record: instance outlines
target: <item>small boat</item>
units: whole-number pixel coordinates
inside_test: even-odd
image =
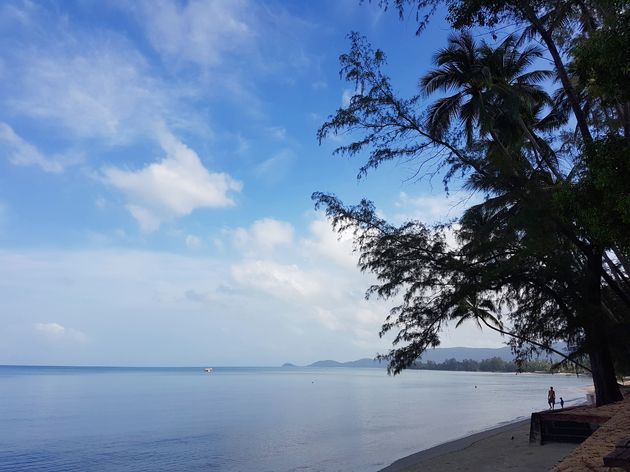
[[[209,373],[207,374],[212,374],[213,372],[213,368],[204,368],[204,372]]]

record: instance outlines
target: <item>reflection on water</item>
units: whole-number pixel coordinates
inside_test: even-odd
[[[527,417],[533,411],[546,408],[546,393],[551,384],[568,405],[584,398],[583,388],[591,383],[589,378],[553,375],[410,371],[391,378],[381,369],[215,368],[212,375],[205,374],[202,368],[76,368],[0,367],[0,471],[282,471],[368,471],[382,468],[400,457],[513,419]]]

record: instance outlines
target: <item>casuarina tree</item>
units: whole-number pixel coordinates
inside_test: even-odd
[[[521,25],[520,35],[510,34],[494,45],[477,41],[467,29],[450,37],[445,48],[435,54],[435,67],[419,78],[419,94],[405,99],[396,95],[385,69],[385,53],[374,49],[357,32],[350,35],[351,49],[340,57],[343,77],[354,84],[356,92],[347,106],[338,110],[318,131],[320,142],[330,134],[352,129],[356,140],[337,149],[337,153],[369,155],[358,176],[388,160],[403,159],[417,163],[418,173],[435,164],[443,171],[445,185],[462,178],[464,189],[480,194],[482,202],[467,208],[455,223],[430,226],[415,220],[396,227],[379,217],[370,201],[347,207],[333,195],[314,193],[317,205],[325,209],[337,230],[353,232],[361,269],[375,273],[378,282],[367,293],[396,301],[380,333],[395,332],[393,349],[383,356],[394,374],[411,365],[427,348],[440,344],[439,333],[446,323],[470,319],[510,336],[514,350],[522,359],[539,350],[552,350],[556,340],[568,343],[567,362],[590,365],[599,405],[621,399],[614,370],[628,365],[630,338],[630,292],[628,257],[630,226],[628,118],[628,97],[608,82],[599,87],[588,78],[601,73],[602,63],[590,50],[605,50],[609,30],[619,29],[629,12],[615,3],[531,2],[446,1],[454,28],[487,27],[494,32],[504,20]],[[415,7],[422,25],[441,1],[392,1],[402,14]],[[544,71],[536,67],[540,58],[548,57],[554,68]],[[555,78],[560,88],[553,90],[551,78]],[[614,58],[626,57],[613,50]]]

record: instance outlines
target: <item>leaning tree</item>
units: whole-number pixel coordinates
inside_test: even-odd
[[[444,184],[461,177],[467,190],[481,194],[483,201],[466,209],[457,222],[430,227],[415,220],[396,227],[379,218],[370,201],[347,207],[331,194],[315,193],[314,198],[326,211],[338,231],[353,231],[361,269],[375,273],[378,282],[367,293],[399,301],[384,322],[381,333],[396,332],[393,349],[385,355],[394,374],[411,365],[426,349],[439,344],[439,334],[445,323],[470,319],[510,336],[514,351],[522,358],[540,349],[553,350],[553,343],[562,339],[570,347],[566,360],[579,364],[586,358],[592,372],[599,405],[621,399],[615,376],[615,366],[627,366],[630,341],[630,286],[628,276],[628,235],[630,231],[630,166],[628,159],[628,96],[606,82],[600,88],[589,79],[607,65],[591,49],[608,51],[606,41],[629,14],[612,1],[602,7],[588,2],[577,8],[572,2],[554,2],[556,11],[544,2],[478,2],[447,2],[454,27],[478,24],[494,28],[506,19],[523,25],[519,35],[511,34],[496,46],[479,42],[467,31],[452,36],[435,57],[436,67],[420,78],[420,93],[408,99],[395,95],[390,79],[384,74],[385,54],[371,48],[365,39],[353,32],[350,51],[340,57],[343,78],[354,83],[356,92],[347,106],[338,110],[318,131],[320,141],[330,134],[351,129],[359,139],[335,150],[339,153],[370,155],[359,176],[391,159],[414,160],[419,171],[436,163],[444,172]],[[402,14],[411,4],[421,8],[436,7],[441,1],[393,1]],[[535,69],[537,59],[548,56],[555,67],[550,71]],[[561,87],[553,94],[548,92],[550,77],[554,75]],[[547,48],[539,48],[530,39],[539,39]],[[615,57],[623,57],[614,49],[608,52]]]

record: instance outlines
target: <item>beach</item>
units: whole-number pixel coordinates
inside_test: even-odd
[[[529,444],[530,419],[481,432],[419,452],[403,458],[385,468],[380,472],[409,472],[468,471],[472,472],[495,471],[511,471],[515,472],[548,471],[567,455],[576,448],[577,444],[552,443],[543,445]]]

